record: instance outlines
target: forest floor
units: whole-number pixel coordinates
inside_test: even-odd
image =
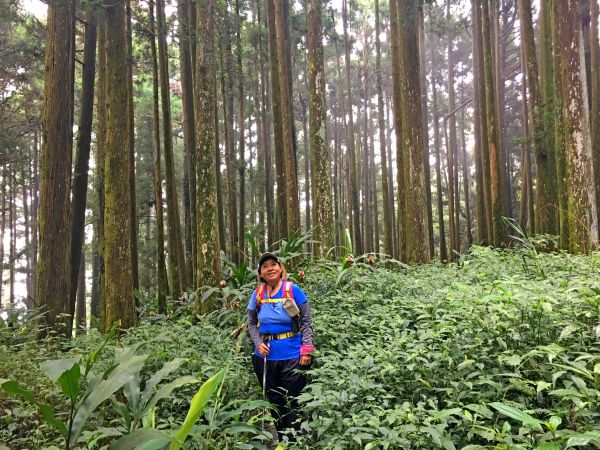
[[[360,260],[348,269],[335,262],[308,263],[304,268],[306,280],[302,285],[310,298],[315,327],[316,360],[309,374],[311,381],[300,398],[304,416],[301,435],[285,448],[321,449],[531,449],[600,448],[600,254],[577,256],[560,253],[537,253],[533,247],[504,251],[475,247],[456,263],[444,265],[435,262],[411,269],[392,261],[367,264]],[[190,306],[182,305],[169,317],[146,314],[140,326],[111,341],[98,354],[93,372],[115,375],[125,363],[122,352],[143,356],[142,389],[161,372],[169,381],[176,376],[191,376],[204,380],[221,368],[226,368],[225,380],[196,423],[186,444],[190,448],[217,449],[270,448],[269,434],[263,430],[265,420],[261,389],[251,369],[249,340],[244,329],[245,307],[252,284],[224,289],[226,307],[193,325],[189,320]],[[18,330],[0,329],[0,379],[16,379],[21,387],[29,389],[38,400],[53,405],[57,417],[66,419],[70,407],[59,386],[43,374],[48,371],[48,359],[87,356],[99,348],[105,338],[94,331],[70,341],[56,339],[41,343],[32,339],[32,325],[25,320]],[[45,424],[38,408],[0,392],[0,442],[11,449],[52,447],[65,448],[64,439]],[[90,416],[79,437],[80,448],[103,449],[131,427],[131,388],[116,392],[112,401],[103,402]],[[168,393],[138,425],[173,431],[181,426],[198,385],[185,383]]]

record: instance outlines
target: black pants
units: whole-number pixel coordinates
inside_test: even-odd
[[[267,357],[266,392],[268,401],[275,406],[276,428],[281,439],[283,429],[290,428],[299,429],[300,424],[296,422],[298,415],[298,404],[297,397],[305,386],[306,382],[306,377],[304,373],[297,370],[306,368],[299,365],[299,358],[288,360],[270,361]],[[264,359],[252,354],[253,367],[262,388],[263,381]]]

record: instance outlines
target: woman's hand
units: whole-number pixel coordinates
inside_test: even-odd
[[[270,349],[268,345],[269,344],[261,343],[258,349],[258,352],[265,357],[269,355]]]
[[[312,360],[312,357],[309,353],[308,355],[304,355],[300,356],[299,364],[302,366],[308,366],[311,364]]]

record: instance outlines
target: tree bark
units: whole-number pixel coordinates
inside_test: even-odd
[[[240,14],[239,0],[235,0],[236,16],[236,30],[238,93],[239,114],[238,115],[239,141],[238,148],[239,153],[238,162],[239,184],[239,200],[240,204],[239,215],[239,240],[238,244],[240,253],[240,262],[245,258],[245,223],[246,217],[245,204],[246,200],[245,189],[245,168],[246,164],[245,153],[245,116],[244,75],[242,61],[241,22],[242,18]]]
[[[595,192],[596,212],[596,219],[598,234],[593,238],[597,241],[600,241],[600,47],[598,39],[598,19],[599,11],[598,0],[590,0],[591,8],[591,30],[590,37],[591,41],[590,45],[591,49],[591,92],[592,96],[591,109],[591,141],[593,172],[593,176]]]
[[[40,207],[39,218],[39,250],[36,281],[37,283],[35,300],[39,306],[45,306],[47,312],[43,320],[48,328],[65,335],[67,328],[59,329],[59,314],[69,314],[70,239],[65,239],[70,229],[70,195],[72,143],[74,65],[74,30],[75,8],[73,0],[57,1],[52,0],[48,6],[45,60],[43,132],[41,163]]]
[[[455,160],[457,152],[456,121],[455,110],[454,71],[453,42],[453,38],[451,34],[451,27],[448,27],[448,45],[447,49],[448,59],[448,120],[445,122],[449,130],[448,134],[447,149],[448,192],[448,200],[450,249],[449,260],[452,262],[460,251],[459,242],[459,215],[456,206],[455,198],[458,194],[455,190],[455,179],[458,175],[455,172]],[[446,4],[446,19],[450,23],[450,0]]]
[[[83,250],[80,259],[80,268],[78,272],[78,279],[76,301],[77,305],[76,312],[76,332],[78,335],[85,334],[86,328],[86,300],[85,265],[85,253]]]
[[[127,102],[122,101],[127,98],[127,37],[125,7],[124,3],[113,3],[107,0],[106,6],[106,77],[107,123],[104,190],[105,203],[104,224],[104,250],[106,303],[105,304],[106,317],[104,325],[105,332],[109,330],[115,321],[119,321],[122,328],[127,328],[136,324],[135,308],[132,287],[130,228],[129,155],[122,149],[128,138],[128,124],[122,119],[127,117]]]

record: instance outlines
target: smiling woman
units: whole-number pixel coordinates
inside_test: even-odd
[[[254,369],[265,396],[276,408],[276,421],[275,426],[281,440],[284,429],[291,428],[299,431],[297,398],[307,382],[304,372],[296,370],[308,368],[312,364],[313,340],[312,319],[307,298],[302,289],[287,280],[284,266],[273,253],[265,253],[259,258],[258,273],[260,283],[251,296],[248,308],[248,328],[255,347],[252,357]]]

